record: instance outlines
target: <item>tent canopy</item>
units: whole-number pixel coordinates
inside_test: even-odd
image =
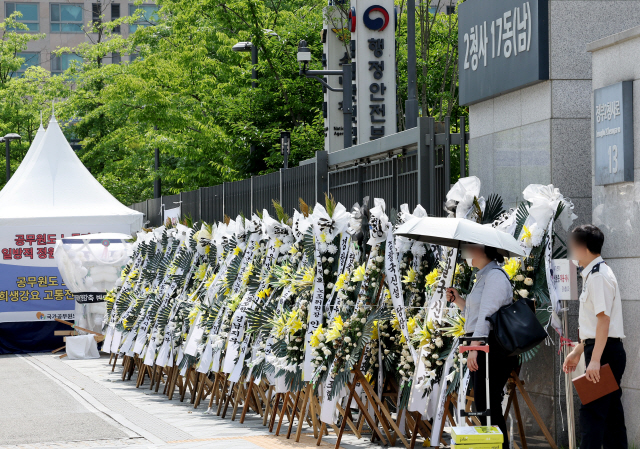
[[[126,207],[108,192],[89,172],[71,148],[53,116],[45,133],[41,126],[21,165],[0,193],[0,226],[15,226],[33,224],[35,218],[39,221],[43,219],[49,224],[68,223],[70,218],[76,223],[110,225],[128,225],[131,233],[138,231],[143,225],[143,214]]]

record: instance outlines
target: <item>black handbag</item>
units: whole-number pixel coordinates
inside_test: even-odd
[[[548,334],[538,320],[535,314],[535,306],[533,300],[526,298],[522,298],[507,306],[503,306],[495,313],[486,319],[492,324],[494,337],[501,348],[508,356],[514,356],[519,355],[535,347],[547,338]]]

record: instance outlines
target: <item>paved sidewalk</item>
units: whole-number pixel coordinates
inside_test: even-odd
[[[205,413],[207,403],[201,404],[196,410],[189,402],[188,392],[182,404],[176,394],[171,402],[161,392],[155,393],[144,386],[136,390],[134,380],[122,382],[120,363],[112,374],[107,357],[93,360],[73,361],[46,354],[32,354],[28,356],[4,356],[0,358],[0,382],[3,387],[0,408],[5,416],[0,427],[0,449],[34,449],[90,447],[94,448],[179,449],[203,448],[238,449],[309,449],[316,448],[312,433],[303,436],[300,443],[270,434],[262,424],[262,418],[251,413],[247,414],[244,424]],[[347,449],[356,449],[372,446],[367,439],[359,440],[345,434],[342,446]],[[322,447],[326,449],[335,446],[335,436],[324,437]]]

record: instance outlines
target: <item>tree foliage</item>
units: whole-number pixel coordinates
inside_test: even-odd
[[[324,0],[157,0],[159,11],[152,19],[144,18],[141,12],[109,22],[90,23],[84,27],[89,40],[76,48],[59,48],[57,53],[73,52],[83,57],[83,62],[72,65],[63,75],[54,76],[38,66],[27,69],[23,77],[14,77],[23,62],[16,54],[26,49],[27,42],[43,36],[12,31],[22,26],[13,16],[0,23],[0,93],[0,132],[20,132],[24,137],[20,143],[12,143],[12,166],[15,171],[39,124],[39,112],[45,110],[45,120],[52,101],[56,101],[56,114],[69,137],[79,140],[78,154],[86,166],[109,191],[126,204],[152,197],[154,176],[161,176],[164,195],[278,170],[283,165],[278,141],[281,130],[291,131],[290,167],[323,148],[322,90],[318,83],[299,75],[296,54],[299,40],[306,40],[314,58],[310,68],[321,69],[322,49],[321,36]],[[452,116],[452,124],[466,112],[457,106],[457,16],[430,13],[420,5],[417,18],[418,86],[423,115]],[[397,35],[399,128],[404,129],[402,114],[406,97],[406,14],[401,1]],[[251,53],[231,51],[234,44],[248,40],[258,47],[257,87],[252,87]],[[146,20],[150,21],[125,38],[113,30]],[[154,149],[160,150],[161,162],[159,173],[154,172]],[[122,64],[108,64],[115,53],[122,56]],[[103,13],[111,1],[101,2]]]

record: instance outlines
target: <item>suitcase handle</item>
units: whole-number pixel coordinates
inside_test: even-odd
[[[477,346],[459,346],[459,353],[463,353],[467,351],[473,351],[473,350],[477,351],[481,351],[487,353],[489,353],[489,345],[485,344]]]

